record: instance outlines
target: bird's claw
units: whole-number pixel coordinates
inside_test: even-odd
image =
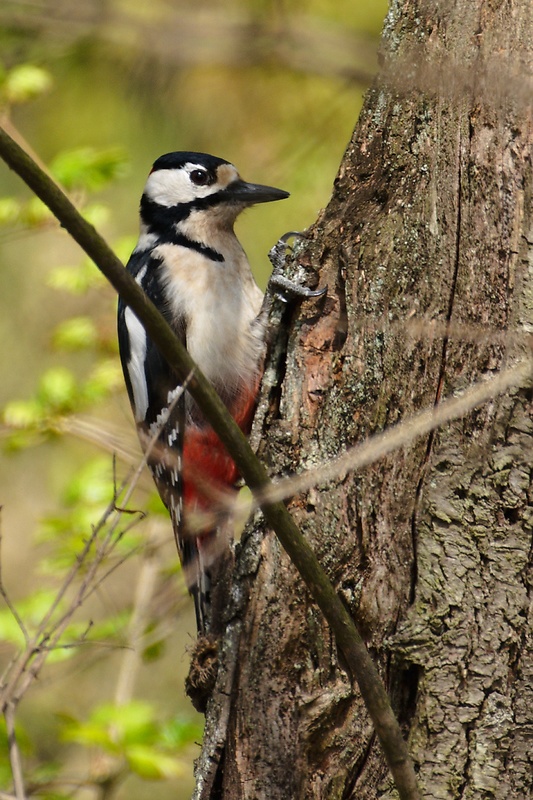
[[[292,249],[288,243],[291,238],[307,238],[306,234],[300,232],[290,231],[283,235],[271,249],[269,253],[269,259],[273,266],[273,272],[268,284],[268,293],[275,294],[284,302],[288,302],[291,300],[300,300],[321,297],[327,292],[327,286],[317,290],[313,290],[287,278],[282,273],[284,269],[287,251]]]
[[[305,299],[321,297],[327,292],[327,286],[317,290],[312,290],[281,275],[272,275],[267,288],[272,292],[276,292],[282,301],[287,302],[291,299]]]

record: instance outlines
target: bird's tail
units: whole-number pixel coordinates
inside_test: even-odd
[[[209,631],[210,624],[211,582],[211,574],[205,556],[204,548],[205,544],[204,536],[181,538],[181,553],[182,565],[188,590],[193,598],[195,609],[198,634],[204,637]],[[208,534],[209,538],[216,536],[216,533]]]
[[[230,515],[220,515],[213,526],[213,514],[208,514],[207,518],[211,523],[209,527],[189,526],[190,520],[189,515],[185,516],[186,524],[177,524],[173,517],[172,522],[187,588],[194,601],[198,633],[201,636],[218,635],[228,600],[228,594],[234,556],[231,544],[234,532],[234,518]],[[198,515],[192,514],[193,521]]]

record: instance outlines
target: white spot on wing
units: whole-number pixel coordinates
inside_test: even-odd
[[[139,271],[136,277],[135,276],[135,281],[141,286],[142,286],[142,282],[146,274],[147,270],[147,264],[144,264],[144,265]]]
[[[146,333],[143,326],[131,309],[127,307],[125,313],[125,323],[128,331],[130,350],[130,356],[127,367],[133,393],[133,401],[135,418],[138,423],[145,418],[148,407],[148,393],[144,369],[144,363],[146,355]]]
[[[168,420],[170,412],[169,413],[169,408],[165,407],[159,413],[155,421],[151,423],[150,428],[150,433],[152,436],[161,431],[161,430]]]
[[[147,251],[153,247],[157,241],[157,235],[153,233],[141,232],[137,243],[135,248],[133,252],[136,253]],[[137,282],[141,283],[140,282],[146,271],[146,265],[141,272],[136,278]]]
[[[168,435],[168,444],[171,448],[176,441],[177,441],[179,432],[177,428],[178,427],[174,427]]]
[[[167,402],[170,406],[174,401],[174,400],[178,399],[183,392],[184,391],[183,386],[179,385],[173,390],[170,390],[167,395]]]
[[[171,493],[170,498],[170,511],[172,520],[177,528],[181,522],[182,508],[182,499],[180,496],[176,501],[175,493]],[[182,552],[182,548],[180,544],[180,552]]]

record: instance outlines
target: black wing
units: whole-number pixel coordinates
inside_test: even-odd
[[[205,620],[209,603],[210,582],[197,539],[185,533],[183,506],[183,488],[182,463],[185,426],[185,395],[179,380],[148,336],[139,320],[120,298],[118,308],[118,334],[120,355],[125,382],[137,425],[140,441],[159,493],[170,514],[175,538],[189,591],[194,597],[199,632],[205,632]],[[185,324],[177,322],[170,313],[165,297],[160,277],[161,262],[147,252],[132,254],[127,268],[169,323],[184,345],[186,336]]]

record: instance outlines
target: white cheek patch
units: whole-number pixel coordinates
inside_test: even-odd
[[[136,421],[140,422],[144,420],[148,409],[148,392],[144,370],[144,364],[146,356],[146,333],[143,326],[131,309],[127,307],[125,313],[125,322],[128,333],[130,349],[130,356],[127,367],[133,394],[134,413]]]
[[[188,176],[186,172],[182,169],[161,169],[153,172],[149,175],[144,192],[152,201],[159,205],[166,207],[170,207],[182,203],[186,203],[196,198]]]
[[[180,169],[162,169],[154,171],[149,175],[144,192],[156,204],[166,207],[170,207],[191,202],[197,199],[206,197],[217,192],[231,181],[225,174],[222,183],[217,182],[208,186],[197,186],[190,181],[190,173],[197,169],[204,169],[202,165],[188,162]],[[232,169],[232,176],[231,180],[235,180],[236,170],[230,165],[226,165]],[[220,176],[221,166],[217,175]]]

